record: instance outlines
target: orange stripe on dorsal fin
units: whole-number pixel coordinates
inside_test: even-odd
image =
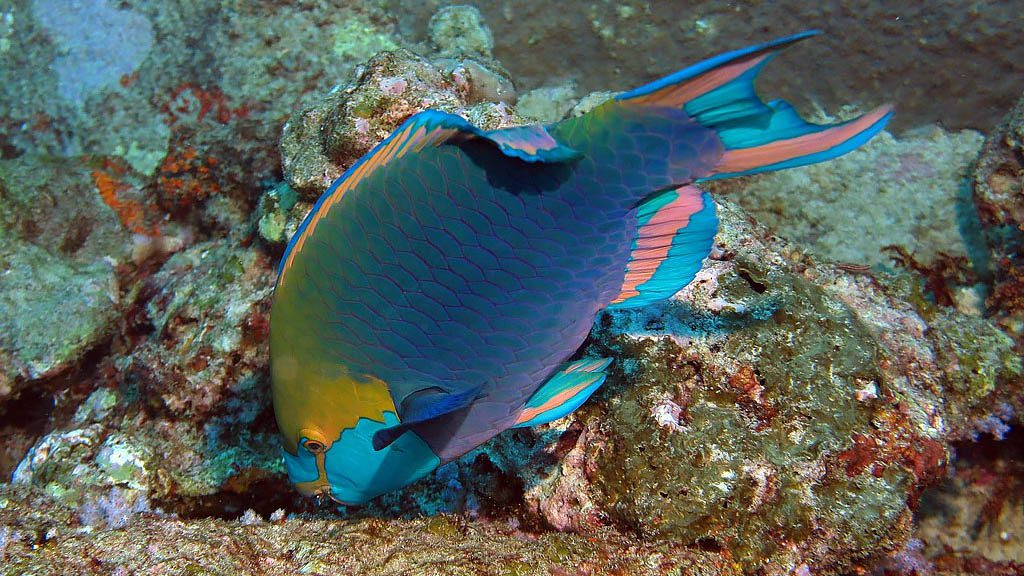
[[[428,146],[442,144],[458,133],[463,126],[471,126],[459,117],[435,111],[429,110],[411,117],[399,128],[351,167],[323,194],[297,231],[289,245],[279,271],[278,286],[285,282],[287,272],[292,266],[295,257],[301,250],[306,240],[330,211],[346,194],[384,166],[412,152],[417,152]]]

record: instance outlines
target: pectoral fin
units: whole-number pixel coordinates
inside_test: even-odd
[[[447,392],[439,388],[428,388],[412,393],[403,400],[398,408],[400,424],[377,431],[373,437],[373,448],[378,451],[390,445],[399,437],[415,425],[446,415],[466,407],[479,397],[482,386],[458,392]]]
[[[529,427],[550,422],[571,413],[582,405],[604,381],[606,376],[605,370],[611,362],[612,358],[584,358],[567,365],[546,382],[541,387],[527,403],[517,421],[515,427]]]

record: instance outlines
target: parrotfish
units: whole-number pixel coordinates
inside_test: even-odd
[[[755,76],[779,50],[819,32],[809,31],[715,57],[613,98],[584,115],[551,124],[482,130],[456,115],[430,110],[416,113],[333,183],[302,223],[284,253],[275,290],[270,329],[272,393],[288,474],[302,494],[356,505],[409,484],[512,427],[534,426],[561,418],[579,407],[604,381],[609,358],[576,357],[599,311],[642,307],[668,299],[692,281],[711,249],[718,225],[713,199],[699,187],[702,182],[799,166],[835,158],[863,144],[884,127],[892,112],[887,105],[845,123],[824,126],[805,122],[785,100],[763,102],[754,91]]]

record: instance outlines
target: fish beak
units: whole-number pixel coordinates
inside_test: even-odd
[[[340,505],[344,505],[344,503],[334,497],[329,488],[315,493],[314,497],[317,503],[318,507],[323,508],[330,506]]]

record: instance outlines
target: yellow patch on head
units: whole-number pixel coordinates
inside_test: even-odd
[[[286,449],[291,453],[297,453],[299,439],[304,437],[323,445],[327,451],[346,429],[354,428],[361,417],[384,423],[384,413],[396,411],[386,383],[374,377],[353,375],[342,367],[319,366],[318,370],[308,365],[295,367],[294,361],[286,354],[279,358],[275,358],[272,367],[272,379],[274,406]]]

